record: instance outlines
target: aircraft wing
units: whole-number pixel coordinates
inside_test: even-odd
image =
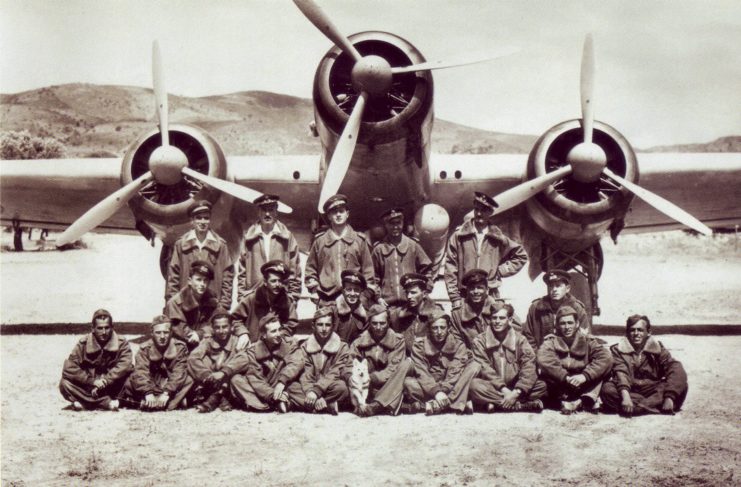
[[[0,217],[3,225],[9,225],[16,218],[20,218],[24,225],[39,228],[62,229],[67,227],[90,208],[120,187],[121,159],[117,158],[96,159],[92,158],[74,159],[24,160],[12,160],[0,161]],[[125,207],[118,211],[100,227],[98,231],[114,233],[135,233],[135,221],[131,212]]]

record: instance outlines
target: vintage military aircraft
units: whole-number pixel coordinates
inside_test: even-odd
[[[141,135],[120,159],[2,161],[2,224],[65,230],[56,242],[58,246],[74,241],[88,231],[138,233],[163,240],[163,254],[188,227],[187,210],[195,199],[207,199],[214,204],[213,226],[237,253],[245,228],[255,220],[251,203],[261,192],[281,194],[283,218],[306,251],[313,232],[323,223],[318,209],[329,196],[339,191],[349,196],[353,227],[376,234],[379,215],[390,206],[402,206],[423,246],[438,265],[443,261],[448,230],[466,216],[473,191],[490,193],[498,203],[497,220],[506,232],[520,239],[529,251],[531,279],[546,269],[558,268],[577,271],[593,313],[598,313],[597,284],[603,264],[600,239],[608,231],[615,240],[621,231],[636,232],[667,230],[686,226],[708,235],[712,226],[731,226],[741,221],[741,154],[641,154],[640,163],[629,143],[616,129],[594,118],[594,57],[591,37],[585,41],[581,72],[581,118],[559,123],[541,135],[527,158],[517,155],[452,155],[431,153],[431,132],[433,121],[433,70],[467,63],[428,62],[412,44],[388,32],[368,31],[345,37],[313,0],[294,0],[299,9],[334,45],[319,62],[313,85],[315,119],[312,129],[323,145],[321,155],[248,157],[226,156],[212,137],[199,127],[169,123],[159,47],[153,48],[153,76],[159,126]],[[658,195],[682,204],[686,211]]]

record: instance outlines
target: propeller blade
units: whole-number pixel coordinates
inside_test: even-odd
[[[627,180],[616,174],[608,168],[604,168],[603,173],[626,188],[658,211],[704,235],[708,236],[712,235],[712,230],[697,219],[676,205],[658,195]]]
[[[357,141],[357,138],[361,123],[363,111],[369,94],[363,90],[358,98],[352,112],[335,148],[334,152],[326,173],[320,195],[318,206],[319,212],[323,212],[322,208],[327,199],[336,193],[341,185],[350,164]]]
[[[505,48],[494,54],[484,58],[471,59],[467,60],[451,61],[446,62],[441,60],[433,61],[429,61],[414,65],[399,67],[393,67],[391,70],[392,74],[398,74],[412,72],[442,69],[467,65],[481,63],[508,56],[520,51],[520,48]]]
[[[157,112],[162,142],[162,146],[169,146],[168,103],[167,94],[165,90],[163,73],[162,72],[162,64],[160,50],[158,41],[153,41],[152,61],[153,77],[153,87],[157,108]]]
[[[520,204],[539,193],[558,180],[566,176],[572,172],[572,166],[568,165],[534,179],[526,181],[493,197],[498,206],[495,212],[499,214]]]
[[[582,119],[582,124],[584,135],[584,143],[592,143],[594,115],[593,100],[595,68],[595,62],[592,37],[590,33],[586,38],[583,49],[580,84]]]
[[[248,203],[252,204],[255,199],[263,195],[261,192],[248,188],[232,182],[205,175],[187,167],[183,167],[182,173],[200,181],[212,187]],[[289,214],[293,211],[291,207],[282,202],[278,202],[278,212]]]
[[[346,36],[341,33],[322,9],[312,0],[294,0],[295,4],[304,15],[310,21],[328,38],[338,47],[353,58],[357,63],[362,57]]]
[[[58,237],[56,241],[56,246],[61,246],[76,241],[84,234],[103,223],[121,208],[145,186],[152,180],[152,174],[148,171],[133,181],[114,192],[95,205],[79,218]]]

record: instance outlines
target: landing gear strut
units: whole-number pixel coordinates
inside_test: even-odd
[[[600,315],[600,310],[598,302],[598,282],[603,268],[604,260],[602,249],[599,242],[584,250],[576,252],[570,252],[559,249],[553,249],[547,243],[543,242],[541,266],[544,272],[558,269],[572,272],[572,278],[571,293],[583,302],[586,307],[590,317]]]
[[[15,251],[23,251],[23,244],[22,240],[23,236],[23,229],[20,224],[20,220],[13,220],[12,224],[14,235],[14,247]]]

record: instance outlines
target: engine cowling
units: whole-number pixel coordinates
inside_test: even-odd
[[[184,175],[176,184],[164,185],[155,181],[141,190],[139,194],[129,201],[129,205],[137,220],[145,222],[167,243],[177,237],[188,222],[188,209],[195,200],[207,200],[215,205],[219,203],[221,193]],[[184,124],[171,124],[169,132],[171,145],[178,147],[187,157],[188,167],[203,174],[223,179],[227,179],[227,167],[224,154],[214,139],[202,129]],[[161,143],[160,131],[155,128],[140,136],[127,151],[124,157],[121,172],[121,185],[127,184],[149,170],[149,160],[152,153]]]
[[[561,249],[576,251],[593,245],[614,222],[622,220],[630,207],[633,197],[631,192],[603,177],[594,182],[586,183],[579,182],[572,176],[567,176],[527,201],[527,211],[531,219],[545,235],[547,240],[557,241]],[[554,126],[539,138],[529,155],[526,172],[526,179],[532,179],[565,165],[569,151],[584,139],[580,120],[570,120]],[[638,183],[639,172],[635,153],[626,139],[615,128],[595,120],[593,141],[603,149],[607,157],[607,168],[632,182]]]

